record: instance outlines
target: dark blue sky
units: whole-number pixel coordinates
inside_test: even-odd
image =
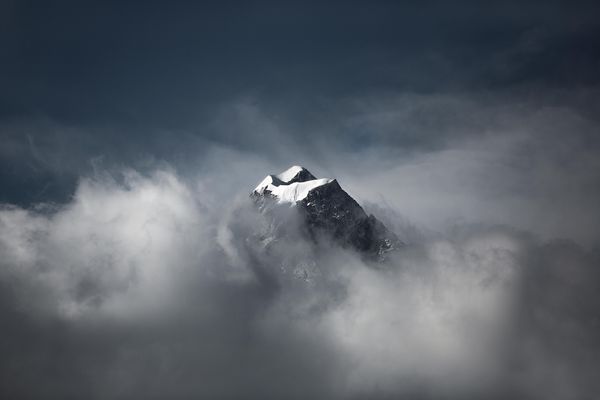
[[[59,2],[2,1],[0,30],[0,132],[4,148],[0,155],[0,200],[27,203],[68,196],[80,171],[89,169],[90,160],[98,158],[132,165],[148,156],[180,165],[202,152],[207,141],[260,154],[265,146],[260,132],[223,126],[222,119],[229,120],[226,110],[241,99],[257,106],[265,115],[277,117],[284,133],[278,141],[290,141],[302,150],[315,134],[335,135],[333,149],[356,150],[379,145],[402,149],[442,147],[448,138],[443,126],[439,136],[418,125],[410,132],[381,135],[374,126],[362,126],[359,132],[342,125],[357,112],[345,103],[355,99],[392,97],[405,94],[429,96],[475,96],[477,102],[490,95],[510,105],[516,99],[534,99],[536,103],[566,104],[587,115],[597,115],[597,96],[584,90],[598,87],[600,64],[600,27],[598,2],[521,1],[486,4],[474,1],[444,2],[345,1],[321,2],[163,2],[159,1]],[[449,119],[447,109],[423,123]],[[449,117],[461,126],[471,124],[462,117]]]
[[[64,2],[58,3],[9,1],[3,3],[2,117],[6,118],[38,115],[73,123],[124,123],[186,129],[198,113],[241,93],[253,93],[275,102],[294,99],[308,108],[318,96],[332,97],[362,94],[372,91],[407,91],[426,92],[504,89],[520,85],[565,86],[598,84],[599,58],[596,50],[600,42],[597,5],[568,2],[507,2],[483,6],[478,2],[242,2]]]

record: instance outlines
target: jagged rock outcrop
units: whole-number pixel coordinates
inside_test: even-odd
[[[298,166],[294,166],[277,175],[269,175],[255,188],[251,195],[259,208],[266,213],[270,213],[276,208],[281,215],[281,208],[292,208],[298,212],[304,230],[313,240],[317,241],[324,237],[330,238],[341,246],[349,247],[370,258],[384,260],[389,252],[399,248],[403,245],[396,235],[386,228],[384,224],[372,215],[367,215],[363,209],[348,193],[344,191],[335,179],[319,179],[315,177],[305,168]],[[278,229],[279,234],[285,231],[284,223],[282,229]]]

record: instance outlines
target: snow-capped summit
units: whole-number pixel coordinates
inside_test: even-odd
[[[329,236],[342,245],[351,247],[358,251],[372,255],[381,260],[385,258],[385,254],[402,245],[396,235],[390,231],[377,219],[372,215],[367,215],[360,205],[347,193],[343,190],[336,180],[327,178],[318,179],[306,169],[300,166],[292,166],[281,173],[265,177],[253,191],[251,195],[263,212],[268,213],[272,206],[289,204],[302,215],[306,230],[311,237],[316,240],[323,235]]]
[[[276,199],[280,203],[289,203],[293,205],[302,200],[307,196],[310,191],[318,187],[332,182],[334,180],[329,178],[319,179],[315,178],[307,169],[297,165],[291,167],[279,174],[273,175],[269,175],[263,179],[259,185],[254,189],[253,193],[260,195],[268,195]]]

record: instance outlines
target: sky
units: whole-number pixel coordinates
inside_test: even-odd
[[[600,391],[599,295],[600,221],[600,6],[594,1],[411,2],[393,1],[46,2],[5,0],[0,2],[0,317],[0,392],[11,398],[365,398],[462,398],[585,399]],[[309,243],[283,241],[277,254],[261,255],[246,240],[265,226],[248,202],[248,193],[268,174],[299,163],[318,177],[333,177],[358,202],[396,232],[407,245],[385,272],[334,246],[316,253]],[[309,279],[296,279],[299,264]]]

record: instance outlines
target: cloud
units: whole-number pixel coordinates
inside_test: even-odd
[[[437,398],[486,397],[577,398],[598,388],[592,372],[597,368],[597,255],[572,242],[540,242],[525,233],[506,228],[481,225],[459,225],[450,231],[432,236],[424,232],[385,269],[375,268],[349,252],[325,245],[318,248],[308,242],[282,239],[265,252],[263,242],[254,239],[273,227],[249,205],[245,196],[217,202],[203,181],[188,182],[170,169],[158,169],[146,175],[128,169],[117,175],[99,174],[81,179],[72,201],[61,206],[41,205],[34,209],[6,206],[0,212],[1,287],[0,311],[3,321],[1,374],[6,377],[0,391],[13,397],[86,396],[102,398],[137,397],[215,397],[262,398],[271,396],[335,398],[415,396]],[[407,226],[401,219],[396,226]]]
[[[600,222],[600,168],[597,4],[519,1],[478,8],[466,1],[420,7],[382,2],[368,6],[350,2],[315,7],[254,2],[249,6],[182,4],[163,6],[65,4],[44,9],[22,2],[2,2],[0,121],[0,395],[7,398],[471,398],[582,399],[598,393],[598,281]],[[293,164],[305,165],[318,177],[331,177],[409,244],[388,266],[375,266],[325,241],[317,245],[302,238],[293,214],[277,224],[248,205],[248,192],[265,175]],[[273,240],[273,232],[287,230],[287,239]]]
[[[515,88],[492,92],[438,93],[392,92],[368,94],[340,99],[326,98],[314,102],[310,107],[273,101],[266,95],[245,95],[219,104],[211,117],[206,117],[193,128],[177,131],[152,128],[99,127],[44,121],[16,121],[0,126],[6,145],[0,161],[3,166],[0,178],[6,188],[0,196],[6,202],[26,205],[49,201],[65,202],[74,193],[78,177],[93,174],[94,170],[117,170],[128,167],[147,173],[164,161],[186,180],[200,179],[212,193],[217,190],[226,197],[241,194],[234,188],[251,187],[268,171],[282,170],[291,164],[307,165],[316,175],[338,178],[345,188],[362,202],[386,202],[422,228],[441,230],[451,220],[462,219],[471,223],[504,224],[533,232],[545,239],[568,238],[587,246],[595,244],[599,238],[600,214],[596,205],[600,200],[598,155],[597,86],[584,88],[529,90]]]

